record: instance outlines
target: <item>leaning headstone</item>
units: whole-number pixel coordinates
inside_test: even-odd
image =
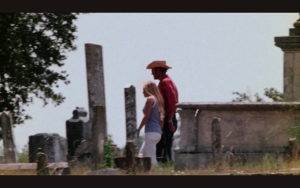
[[[39,152],[37,155],[37,175],[49,175],[49,168],[47,167],[48,165],[48,161],[49,163],[47,155],[45,153]]]
[[[221,147],[221,131],[220,122],[220,118],[214,117],[212,120],[212,130],[211,134],[212,144],[212,148],[213,162],[214,164],[217,169],[221,166]]]
[[[126,140],[133,140],[135,147],[135,153],[137,154],[139,150],[138,145],[138,138],[137,133],[138,133],[137,129],[136,110],[136,94],[135,87],[132,85],[128,85],[128,86],[124,88],[125,102],[125,108],[126,126]]]
[[[66,155],[67,157],[67,142],[66,138],[62,137],[57,134],[53,133],[54,134],[46,133],[40,133],[33,135],[29,136],[29,162],[32,163],[36,161],[36,155],[38,152],[42,152],[46,154],[48,157],[49,162],[53,163],[54,162],[66,162],[67,160]]]
[[[18,161],[18,155],[15,144],[14,143],[14,136],[13,134],[11,113],[9,112],[0,112],[0,126],[2,129],[2,133],[4,149],[5,163],[17,163]]]
[[[68,145],[68,161],[73,160],[75,156],[74,155],[76,148],[81,144],[83,140],[87,140],[88,137],[90,133],[89,130],[89,120],[87,116],[87,111],[82,108],[76,107],[76,108],[73,112],[73,117],[66,121],[66,134]]]
[[[74,155],[75,155],[73,159],[74,160],[69,161],[69,162],[71,166],[83,167],[87,167],[91,166],[91,154],[89,146],[90,146],[87,140],[82,140],[81,143],[78,148],[76,148]]]
[[[98,45],[90,44],[85,44],[86,66],[87,75],[88,95],[89,109],[90,119],[91,141],[89,141],[91,145],[91,156],[92,160],[91,167],[93,171],[97,168],[97,164],[103,163],[104,159],[104,144],[107,137],[106,116],[105,90],[104,79],[104,73],[102,53],[102,46]]]

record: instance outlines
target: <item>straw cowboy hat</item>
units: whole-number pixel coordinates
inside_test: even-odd
[[[162,61],[160,60],[158,61],[154,61],[149,64],[146,69],[151,69],[156,67],[160,67],[169,69],[173,68],[166,65],[166,61]]]

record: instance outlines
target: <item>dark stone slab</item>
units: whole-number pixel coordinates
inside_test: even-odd
[[[45,153],[48,157],[49,162],[53,163],[54,162],[66,162],[67,160],[66,155],[67,157],[67,139],[62,137],[57,134],[53,133],[54,134],[46,133],[39,133],[28,137],[30,138],[29,139],[29,162],[32,163],[36,162],[37,152],[41,152]]]
[[[69,162],[70,160],[74,159],[75,151],[84,139],[86,141],[90,133],[89,128],[89,120],[87,116],[87,111],[82,108],[76,107],[76,108],[73,112],[73,117],[66,121],[66,134],[68,145],[68,154],[67,158]]]

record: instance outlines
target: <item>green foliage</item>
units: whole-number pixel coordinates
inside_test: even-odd
[[[74,34],[78,29],[73,23],[77,18],[78,13],[0,13],[0,111],[11,111],[13,114],[13,124],[23,124],[24,120],[31,119],[29,115],[25,113],[24,105],[29,106],[33,101],[33,96],[42,100],[46,106],[51,98],[55,106],[61,104],[66,98],[60,93],[55,93],[52,88],[59,87],[58,81],[62,81],[66,84],[70,83],[66,71],[57,72],[52,69],[56,67],[62,67],[66,58],[66,52],[76,50],[74,43],[76,37]]]
[[[18,153],[18,162],[21,163],[29,163],[29,154],[28,145],[26,145],[22,148],[22,152],[20,153]]]
[[[265,96],[271,99],[275,102],[278,102],[283,101],[283,93],[281,93],[275,89],[273,88],[265,88]],[[234,95],[238,95],[239,96],[232,100],[232,102],[253,102],[251,98],[251,96],[249,96],[245,93],[233,92]],[[258,93],[255,93],[254,98],[255,96],[255,102],[264,102],[264,100],[260,97]]]
[[[277,102],[283,101],[283,93],[281,93],[275,89],[273,88],[269,88],[271,89],[266,88],[265,91],[265,95],[269,98],[270,98],[274,101],[279,101]]]
[[[116,154],[111,152],[112,136],[110,135],[108,135],[108,137],[104,145],[104,156],[105,154],[104,161],[104,165],[102,165],[106,168],[110,168],[114,167],[114,158],[116,155]]]
[[[247,102],[252,102],[249,96],[245,93],[233,92],[233,95],[237,95],[239,96],[235,98],[237,99],[233,99],[232,102],[244,102],[249,101]]]

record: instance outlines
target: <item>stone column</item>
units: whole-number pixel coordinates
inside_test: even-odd
[[[139,151],[138,145],[137,130],[136,110],[136,97],[135,92],[136,94],[135,87],[132,85],[128,85],[128,86],[124,88],[125,102],[125,108],[126,126],[126,140],[131,140],[134,142],[135,148],[135,153],[137,154]]]
[[[216,168],[220,167],[221,163],[222,146],[221,145],[221,135],[220,118],[215,117],[212,119],[211,136],[212,144],[212,148],[213,162]]]
[[[284,53],[284,100],[287,101],[300,101],[300,19],[293,24],[295,28],[291,28],[288,36],[275,37],[275,46],[280,47]]]
[[[3,143],[4,147],[5,163],[18,163],[18,155],[16,147],[14,143],[14,138],[13,134],[12,125],[11,113],[9,112],[0,112],[0,126],[2,129]]]
[[[175,152],[184,153],[193,152],[197,152],[198,146],[198,136],[197,123],[197,119],[199,114],[199,110],[187,109],[177,109],[178,113],[179,113],[181,122],[180,129],[180,139],[178,145],[178,147],[174,149]]]
[[[134,144],[132,140],[127,140],[125,148],[126,152],[125,162],[126,164],[126,171],[127,175],[129,173],[136,174],[135,156],[135,152],[134,149],[135,151],[134,147],[135,148]]]
[[[98,45],[90,44],[85,44],[86,66],[87,74],[88,96],[89,108],[90,122],[89,127],[92,132],[91,139],[92,169],[96,168],[97,164],[101,164],[103,162],[104,154],[104,143],[107,137],[106,116],[105,92],[104,75],[104,70],[102,56],[102,46]]]

